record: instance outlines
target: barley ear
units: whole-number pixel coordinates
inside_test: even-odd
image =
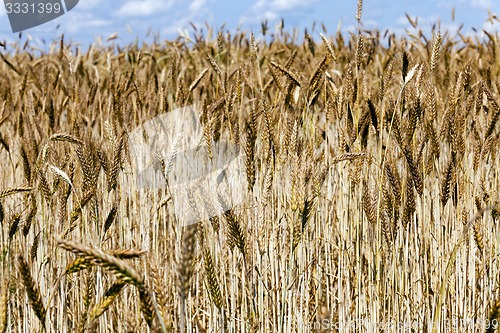
[[[434,74],[437,63],[440,51],[441,43],[441,35],[442,34],[438,33],[434,40],[430,61],[430,72]]]
[[[92,264],[105,268],[115,275],[118,278],[125,282],[130,283],[139,288],[143,288],[144,284],[143,280],[134,269],[122,260],[117,258],[98,249],[94,249],[81,244],[76,243],[61,239],[56,240],[58,241],[60,247],[77,255],[89,259]]]
[[[40,321],[45,330],[46,309],[43,303],[41,295],[38,287],[33,279],[28,266],[22,255],[18,256],[19,269],[21,276],[23,284],[26,290],[29,302],[37,317]]]
[[[245,258],[245,249],[246,245],[244,232],[238,217],[235,214],[232,209],[228,209],[223,205],[224,211],[225,209],[224,215],[227,225],[228,232],[228,236],[230,247],[237,247]]]
[[[0,191],[0,198],[6,197],[17,193],[27,192],[31,191],[31,188],[29,187],[21,187],[19,188],[15,188],[5,189]]]
[[[153,329],[153,322],[155,310],[154,308],[153,301],[150,294],[148,290],[144,288],[141,288],[137,291],[139,292],[139,296],[141,312],[142,312],[145,320],[147,324],[150,329]]]
[[[6,332],[8,321],[8,301],[9,293],[8,282],[6,281],[4,282],[3,282],[1,286],[2,286],[0,293],[0,332],[2,333]]]
[[[90,274],[86,274],[85,284],[85,288],[83,296],[83,303],[84,307],[83,312],[80,317],[78,324],[78,333],[84,333],[86,330],[87,326],[87,322],[89,314],[90,306],[92,298],[92,294],[94,293],[94,284],[93,282]]]
[[[98,319],[102,314],[108,310],[110,306],[118,296],[123,288],[127,283],[123,281],[118,281],[113,284],[105,293],[102,298],[100,302],[95,305],[90,314],[91,327],[95,329],[98,323]]]
[[[191,278],[194,273],[194,263],[196,251],[196,233],[197,229],[195,225],[188,225],[184,230],[181,239],[181,243],[180,256],[177,263],[177,290],[180,297],[184,300],[188,297],[191,286]]]
[[[204,265],[205,269],[206,281],[211,298],[216,307],[220,310],[223,308],[224,304],[223,300],[219,286],[214,265],[210,251],[206,249],[204,256]]]
[[[441,203],[443,207],[445,206],[450,196],[450,186],[452,181],[454,170],[454,166],[453,161],[454,160],[450,159],[442,182],[441,191]]]
[[[332,60],[335,61],[336,59],[336,55],[333,47],[330,41],[321,33],[320,34],[321,38],[327,49]]]
[[[376,199],[372,195],[368,185],[366,181],[364,179],[363,184],[363,190],[362,199],[363,209],[369,223],[373,225],[376,225],[377,216],[375,215],[377,214]]]
[[[363,2],[362,0],[358,0],[357,7],[356,18],[359,24],[360,22],[361,24],[362,8]]]

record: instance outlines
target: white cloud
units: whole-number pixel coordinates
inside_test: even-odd
[[[477,7],[486,9],[491,8],[491,0],[469,0],[470,4],[474,7]]]
[[[277,11],[289,11],[299,7],[302,7],[307,6],[313,2],[314,1],[294,0],[273,0],[270,5],[273,9]]]
[[[211,0],[127,0],[116,12],[115,16],[126,20],[132,26],[144,25],[133,18],[148,17],[148,22],[144,22],[148,25],[159,27],[161,26],[160,33],[168,35],[171,35],[184,28],[191,22],[195,23],[202,22],[211,18],[212,14],[208,8],[208,4]]]
[[[440,0],[436,5],[437,8],[450,8],[450,9],[455,7],[470,8],[470,7],[484,9],[488,9],[495,6],[492,2],[491,0],[457,0],[459,1],[453,0]]]
[[[126,17],[149,16],[160,12],[164,12],[171,7],[174,3],[173,1],[151,0],[129,0],[115,13],[119,16]]]
[[[483,26],[483,29],[489,33],[491,33],[500,32],[500,21],[494,20],[490,20],[492,21],[485,22]]]
[[[454,22],[442,21],[439,15],[427,16],[429,17],[415,16],[411,17],[413,21],[418,20],[416,29],[414,28],[408,20],[406,16],[401,16],[396,19],[394,25],[382,27],[382,30],[388,29],[399,37],[418,36],[421,32],[428,38],[432,38],[433,34],[433,26],[437,27],[435,32],[439,31],[441,35],[448,34],[448,37],[454,38],[457,37],[457,33],[460,29],[460,24]]]
[[[169,13],[173,19],[169,21],[167,26],[163,26],[163,28],[159,31],[163,34],[168,35],[176,34],[188,27],[190,22],[197,26],[201,26],[204,21],[209,21],[213,20],[213,14],[209,7],[209,3],[212,0],[189,0],[188,3],[183,6],[175,7],[176,11],[170,12]],[[175,3],[177,5],[183,1],[179,1]]]
[[[264,0],[260,0],[253,8],[260,10],[264,9],[268,11],[283,12],[288,12],[300,8],[310,7],[317,0],[272,0],[268,1]]]
[[[366,19],[368,20],[363,20],[363,24],[364,28],[369,29],[375,29],[379,27],[378,21],[374,20]]]
[[[407,25],[409,24],[408,20],[406,16],[401,16],[397,18],[395,22],[398,25]]]
[[[86,10],[95,9],[99,8],[99,5],[102,5],[102,0],[86,0],[84,1],[79,1],[79,2],[76,8],[79,10]]]
[[[303,10],[308,8],[312,8],[312,5],[318,0],[258,0],[256,4],[250,8],[247,14],[240,19],[241,22],[260,22],[265,19],[270,20],[274,20],[286,13],[290,13],[294,11]]]
[[[91,19],[81,23],[77,22],[73,24],[69,24],[65,26],[64,32],[66,36],[69,36],[69,39],[73,39],[72,36],[78,36],[84,31],[90,32],[90,35],[94,36],[98,36],[103,35],[101,36],[109,35],[111,31],[109,29],[113,22],[104,20],[96,19]]]
[[[198,12],[203,9],[206,3],[206,0],[194,0],[189,6],[189,11],[194,12]]]
[[[90,12],[75,12],[70,15],[66,15],[65,19],[68,21],[64,24],[66,32],[72,34],[76,34],[80,33],[84,31],[92,31],[98,28],[110,27],[113,25],[114,21],[110,19],[106,19],[95,15]]]
[[[396,25],[405,26],[410,26],[411,24],[407,16],[405,15],[401,16],[400,16],[395,20]],[[413,22],[417,22],[418,24],[419,18],[419,17],[415,15],[408,15]]]
[[[263,15],[263,18],[270,21],[276,20],[278,17],[278,13],[274,11],[265,11]]]

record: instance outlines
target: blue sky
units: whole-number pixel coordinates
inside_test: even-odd
[[[49,43],[64,33],[66,39],[80,44],[84,47],[100,39],[103,44],[110,43],[106,41],[109,36],[117,36],[112,43],[129,43],[137,38],[141,41],[150,41],[153,37],[147,37],[149,31],[163,39],[176,37],[180,31],[193,32],[188,22],[192,22],[206,31],[205,23],[209,23],[216,30],[224,24],[228,29],[235,30],[239,27],[259,33],[262,20],[267,19],[272,31],[276,23],[283,17],[286,28],[298,27],[301,33],[305,27],[311,28],[313,22],[324,23],[330,33],[336,32],[340,22],[342,31],[354,30],[356,23],[357,0],[332,1],[322,0],[239,0],[232,1],[210,0],[80,0],[79,4],[67,14],[41,26],[24,31],[23,40],[27,38],[33,39],[33,43],[40,43],[44,40]],[[463,34],[471,33],[473,27],[479,30],[500,31],[500,23],[494,21],[490,23],[486,22],[490,13],[500,13],[500,1],[494,0],[364,0],[362,19],[366,29],[376,28],[382,31],[389,29],[401,35],[410,26],[404,14],[419,18],[419,26],[429,34],[433,23],[441,22],[441,29],[456,30],[460,24],[464,23]],[[0,2],[0,41],[15,41],[18,35],[11,32],[4,6]],[[455,20],[452,21],[452,7],[455,12]]]

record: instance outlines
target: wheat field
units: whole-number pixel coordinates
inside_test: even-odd
[[[482,38],[419,27],[412,21],[419,33],[400,37],[362,29],[360,0],[357,32],[329,34],[324,27],[313,27],[300,41],[279,26],[256,33],[194,28],[193,36],[144,45],[75,47],[62,38],[45,52],[28,44],[10,44],[0,51],[0,218],[1,233],[0,332],[495,332],[500,318],[500,203],[500,37],[486,32]],[[194,104],[199,111],[203,132],[197,151],[211,164],[217,144],[223,140],[239,148],[244,174],[243,200],[234,205],[215,207],[207,198],[218,198],[213,188],[189,197],[184,209],[203,209],[212,213],[192,223],[182,223],[171,187],[137,186],[130,137],[133,130],[151,119]],[[167,159],[156,153],[150,166],[166,178],[176,152]]]

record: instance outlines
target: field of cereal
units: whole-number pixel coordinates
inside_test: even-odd
[[[330,33],[317,26],[299,42],[281,29],[260,34],[194,30],[193,37],[140,46],[80,49],[61,41],[42,53],[28,45],[8,44],[0,52],[0,332],[405,332],[493,332],[500,313],[500,223],[500,36],[486,34],[483,39],[431,30],[401,37],[363,29],[359,12],[360,26],[356,34]],[[187,194],[188,200],[179,206],[169,181],[162,186],[138,186],[131,134],[148,121],[188,107],[198,111],[202,133],[194,153],[196,163],[214,163],[222,140],[238,148],[242,163],[241,200],[229,204],[211,188]],[[167,179],[176,159],[184,153],[174,144],[167,154],[153,152],[149,167]],[[191,210],[189,223],[180,216]]]

